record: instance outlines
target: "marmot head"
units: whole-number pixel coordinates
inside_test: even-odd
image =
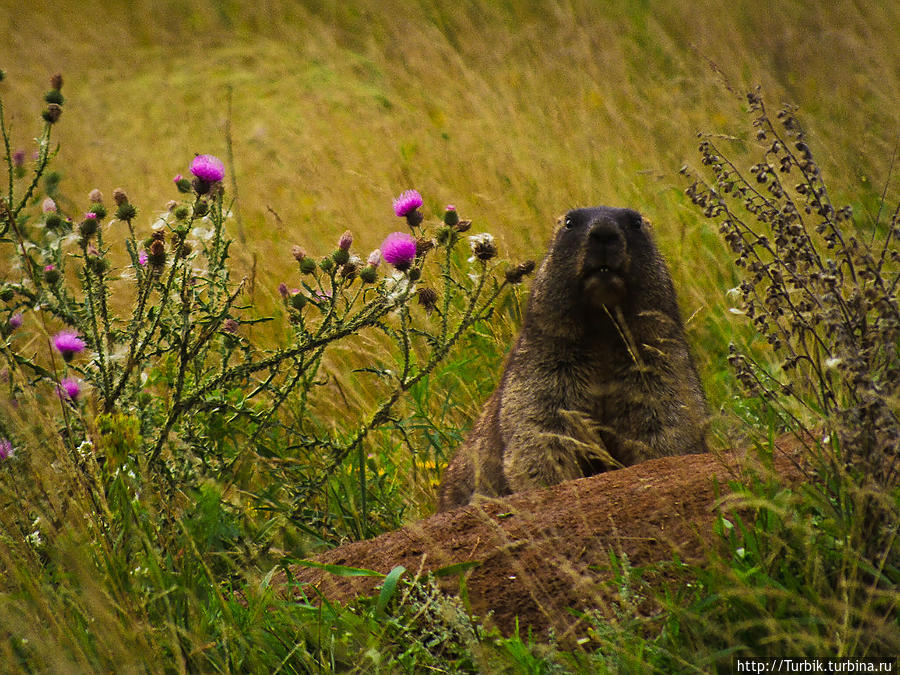
[[[541,315],[545,330],[555,323],[560,333],[586,327],[598,320],[602,322],[612,309],[621,308],[627,315],[650,309],[669,313],[676,311],[670,278],[651,236],[649,225],[638,212],[630,209],[599,206],[572,210],[560,219],[549,250],[538,272],[534,283],[530,311]]]
[[[564,216],[555,238],[554,249],[564,253],[572,261],[581,299],[586,304],[599,309],[604,306],[610,309],[621,304],[627,297],[631,262],[631,253],[635,248],[635,233],[640,231],[643,226],[643,218],[633,210],[596,207],[572,210]],[[646,239],[646,234],[640,233],[641,238]]]

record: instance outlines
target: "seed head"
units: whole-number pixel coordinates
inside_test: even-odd
[[[62,113],[62,107],[56,103],[49,103],[47,107],[42,114],[43,119],[50,124],[56,123],[59,119]]]
[[[497,255],[497,251],[493,236],[488,233],[479,233],[481,234],[469,236],[469,240],[474,256],[478,259],[485,262],[493,258]]]
[[[124,204],[128,204],[129,200],[127,195],[122,188],[115,188],[113,192],[113,197],[114,201],[117,206],[121,206]]]
[[[152,267],[158,270],[164,266],[166,261],[166,254],[164,242],[159,239],[154,239],[151,243],[149,249],[148,261]]]
[[[100,190],[95,188],[95,189],[91,190],[88,196],[89,200],[95,203],[103,203],[103,195]]]
[[[435,309],[438,296],[436,291],[429,287],[422,287],[417,290],[417,299],[419,304],[429,313]]]
[[[517,284],[522,281],[523,277],[531,273],[535,267],[535,262],[532,260],[528,260],[506,270],[505,275],[508,282],[512,284]]]
[[[435,243],[433,239],[425,237],[418,237],[416,240],[416,255],[422,255],[430,250],[434,247]]]

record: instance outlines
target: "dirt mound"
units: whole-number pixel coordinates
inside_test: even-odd
[[[373,569],[385,574],[398,564],[412,571],[433,571],[455,563],[478,561],[482,564],[468,572],[467,587],[472,611],[482,617],[492,610],[492,620],[504,633],[513,631],[518,616],[521,631],[530,626],[539,635],[552,626],[562,639],[571,638],[579,626],[569,608],[582,609],[598,606],[598,598],[611,596],[610,572],[602,569],[609,561],[609,550],[626,555],[633,566],[672,559],[673,553],[690,562],[700,562],[712,537],[712,525],[729,481],[742,477],[744,463],[738,453],[722,456],[704,454],[664,458],[548,488],[485,501],[433,516],[373,539],[341,546],[316,557],[315,562]],[[329,599],[342,601],[373,590],[379,580],[362,577],[338,577],[319,569],[296,566],[292,570],[298,583],[315,585]],[[775,463],[776,471],[793,483],[802,475],[795,460],[795,444],[787,442]],[[457,580],[448,589],[458,588]]]

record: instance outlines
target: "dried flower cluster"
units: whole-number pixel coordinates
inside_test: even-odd
[[[749,393],[762,396],[774,405],[788,395],[821,418],[813,422],[831,443],[836,462],[854,467],[884,485],[897,484],[900,425],[897,414],[900,397],[900,306],[897,298],[900,226],[897,209],[873,223],[856,219],[850,206],[834,207],[793,107],[782,108],[773,121],[757,92],[748,95],[756,138],[763,146],[763,158],[744,175],[709,138],[703,137],[699,147],[703,163],[713,174],[709,182],[683,170],[693,181],[686,193],[708,218],[718,221],[720,231],[736,256],[735,264],[745,272],[738,290],[742,309],[779,358],[784,377],[769,376],[758,362],[731,346],[730,360]]]

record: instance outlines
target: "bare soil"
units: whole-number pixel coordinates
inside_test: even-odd
[[[608,606],[616,594],[609,554],[626,555],[632,567],[672,560],[674,556],[685,562],[700,564],[707,560],[715,538],[712,527],[719,510],[729,506],[729,482],[745,477],[748,471],[759,472],[763,469],[739,452],[721,456],[706,454],[661,458],[626,468],[496,500],[483,500],[468,506],[435,515],[373,539],[344,545],[315,557],[315,562],[372,569],[384,573],[401,564],[412,573],[433,571],[455,563],[478,561],[480,565],[466,572],[469,607],[477,616],[485,617],[507,635],[514,630],[517,617],[522,634],[530,627],[536,635],[545,635],[550,627],[567,643],[583,633],[585,627],[568,608],[576,610]],[[315,586],[327,599],[341,601],[372,592],[379,581],[370,577],[338,577],[320,569],[295,566],[291,571],[300,584]],[[797,462],[797,443],[785,440],[776,454],[775,471],[785,482],[798,483],[803,473]],[[459,578],[443,584],[450,593],[459,590]],[[668,576],[668,583],[677,583],[677,577]],[[307,586],[307,596],[315,596]]]

